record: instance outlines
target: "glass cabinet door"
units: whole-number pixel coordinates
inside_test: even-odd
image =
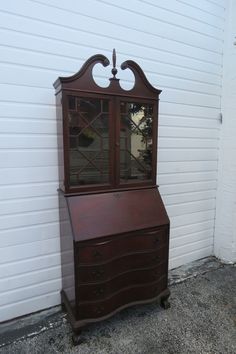
[[[146,182],[151,181],[152,177],[153,145],[153,104],[138,102],[133,102],[121,101],[120,104],[120,184],[129,183],[138,183],[146,181]]]
[[[110,181],[110,148],[109,127],[110,123],[109,116],[109,100],[101,98],[81,97],[70,95],[72,96],[67,96],[69,141],[69,183],[71,187],[76,187],[99,184],[108,184]]]

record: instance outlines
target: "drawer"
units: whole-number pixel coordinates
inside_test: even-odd
[[[168,248],[166,245],[151,252],[143,252],[131,254],[124,256],[125,257],[116,258],[109,262],[98,264],[100,265],[79,265],[77,269],[78,278],[79,284],[83,283],[98,282],[106,281],[118,275],[132,270],[145,268],[154,266],[166,261],[168,257]]]
[[[150,231],[132,233],[124,235],[116,236],[108,239],[103,242],[97,242],[81,243],[77,245],[78,249],[78,258],[79,264],[87,264],[105,262],[105,261],[113,258],[117,258],[126,254],[148,250],[152,250],[156,248],[160,247],[168,242],[168,229],[165,227],[163,227],[158,229]]]
[[[139,285],[143,285],[149,283],[154,282],[158,280],[163,276],[167,277],[167,261],[158,266],[150,267],[147,269],[139,270],[135,270],[121,274],[115,277],[110,280],[105,282],[85,284],[79,286],[78,292],[79,300],[80,302],[87,301],[97,301],[109,297],[113,294],[126,288]]]
[[[166,289],[167,285],[166,278],[164,275],[163,278],[155,282],[149,283],[144,286],[142,285],[137,286],[128,288],[121,291],[115,294],[108,299],[102,301],[92,302],[87,301],[79,304],[78,309],[78,320],[86,319],[90,319],[102,317],[108,315],[117,310],[127,305],[131,305],[139,302],[141,303],[154,298],[158,296],[162,291]]]

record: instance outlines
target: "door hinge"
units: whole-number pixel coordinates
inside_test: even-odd
[[[223,114],[221,113],[219,113],[219,119],[221,125],[223,122]]]

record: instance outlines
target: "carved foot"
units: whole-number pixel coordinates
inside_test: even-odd
[[[80,334],[82,333],[80,332],[76,333],[75,332],[72,336],[72,341],[74,346],[76,346],[80,344],[82,342]]]
[[[169,301],[166,299],[165,300],[161,300],[161,304],[160,304],[163,309],[167,309],[171,307],[169,306],[171,306]]]
[[[62,312],[66,312],[66,307],[64,303],[61,303],[61,306]]]
[[[170,304],[168,300],[169,296],[170,296],[170,292],[168,290],[167,294],[166,294],[161,297],[161,301],[160,304],[163,309],[166,310],[170,308]]]

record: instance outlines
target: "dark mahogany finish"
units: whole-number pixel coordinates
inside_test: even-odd
[[[120,234],[126,232],[154,227],[168,224],[168,217],[157,189],[143,189],[137,190],[107,193],[78,196],[68,197],[68,206],[72,222],[73,232],[75,241],[80,241],[115,234]]]
[[[158,105],[160,90],[155,89],[148,81],[139,65],[130,60],[123,63],[121,69],[131,69],[135,78],[135,83],[132,89],[128,91],[122,89],[117,78],[116,55],[113,50],[113,68],[109,86],[105,88],[97,86],[92,75],[93,67],[98,63],[108,67],[109,61],[104,55],[95,55],[86,62],[78,73],[70,77],[58,78],[54,85],[56,92],[59,143],[60,213],[62,268],[62,302],[66,308],[73,328],[76,333],[87,324],[105,319],[128,306],[159,300],[164,308],[168,308],[168,280],[169,220],[156,184]]]

